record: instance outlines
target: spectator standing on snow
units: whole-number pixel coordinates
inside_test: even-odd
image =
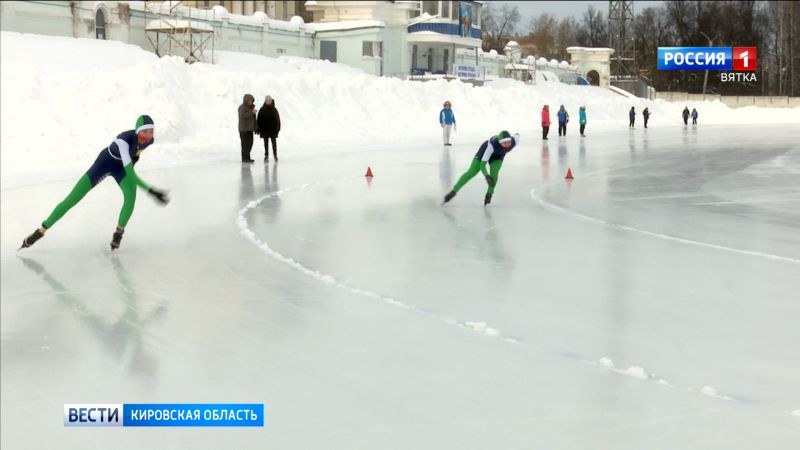
[[[569,115],[565,109],[564,105],[561,105],[557,115],[559,123],[559,136],[566,136],[566,126],[569,119]]]
[[[240,136],[241,146],[241,158],[243,163],[252,163],[255,161],[251,157],[251,152],[253,144],[253,135],[257,130],[256,113],[256,109],[254,105],[254,96],[245,93],[242,104],[238,107],[238,128]]]
[[[549,105],[545,104],[542,109],[541,116],[542,117],[541,122],[543,133],[543,140],[548,140],[549,127],[551,123],[549,109]]]
[[[264,161],[269,162],[269,151],[268,144],[271,140],[275,163],[278,161],[276,140],[278,136],[281,126],[279,113],[276,108],[274,100],[271,96],[267,95],[265,98],[264,104],[260,110],[257,117],[257,128],[264,142]]]
[[[698,112],[697,112],[695,108],[694,107],[691,113],[692,121],[693,125],[697,125]]]
[[[452,106],[450,101],[445,101],[443,108],[440,112],[439,117],[439,122],[443,130],[443,142],[445,146],[451,146],[450,139],[451,130],[456,126],[456,122],[454,114],[452,110]]]

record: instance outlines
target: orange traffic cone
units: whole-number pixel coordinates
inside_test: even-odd
[[[565,177],[566,180],[573,180],[573,175],[571,171],[571,167],[570,169],[569,167]]]
[[[368,166],[367,173],[366,171],[365,177],[373,177],[373,174],[371,170],[371,167]]]

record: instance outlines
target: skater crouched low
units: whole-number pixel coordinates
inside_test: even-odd
[[[472,162],[469,169],[463,174],[453,188],[444,198],[444,203],[448,202],[454,198],[459,190],[471,179],[479,172],[483,174],[488,184],[488,188],[485,198],[484,205],[488,205],[491,201],[498,180],[499,174],[504,158],[519,142],[520,137],[518,133],[512,136],[508,131],[502,131],[497,135],[492,137],[481,145]],[[486,165],[490,166],[487,172]]]
[[[119,216],[118,223],[110,244],[112,251],[119,247],[126,226],[133,212],[135,203],[137,186],[145,191],[163,206],[170,201],[167,193],[150,186],[138,177],[134,170],[134,166],[139,159],[140,153],[154,142],[154,123],[148,115],[142,115],[137,120],[135,129],[120,133],[109,146],[102,150],[93,164],[63,201],[59,203],[38,229],[24,239],[21,248],[27,248],[43,237],[45,233],[73,207],[80,202],[87,193],[108,176],[114,177],[123,194],[123,205]]]

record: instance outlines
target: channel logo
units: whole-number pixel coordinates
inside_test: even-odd
[[[757,47],[658,47],[658,70],[681,70],[752,71],[757,70]]]
[[[264,404],[64,404],[64,427],[264,427]]]
[[[64,404],[64,426],[75,427],[119,427],[123,426],[123,404]]]

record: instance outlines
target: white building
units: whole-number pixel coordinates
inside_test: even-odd
[[[209,37],[213,49],[254,53],[269,56],[290,55],[324,59],[349,65],[376,75],[406,76],[413,73],[429,73],[452,74],[457,49],[478,50],[481,44],[480,19],[481,2],[441,0],[429,1],[191,1],[176,2],[108,1],[39,2],[0,1],[0,30],[75,37],[120,40],[162,54],[164,49],[153,44],[158,38],[160,47],[168,35],[176,36],[189,29],[194,30],[204,38]],[[184,44],[170,47],[169,52],[194,61],[196,56],[182,47],[190,47]]]
[[[321,28],[325,30],[322,34],[331,42],[326,45],[327,49],[318,56],[323,59],[330,59],[331,51],[336,50],[336,61],[358,66],[358,58],[381,58],[382,71],[372,73],[390,75],[413,74],[417,73],[452,74],[457,49],[464,48],[474,50],[481,46],[481,35],[479,22],[481,2],[441,0],[431,1],[318,1],[306,1],[305,8],[314,13],[314,25],[319,35]],[[361,28],[360,36],[350,33],[333,33],[342,22],[356,28],[358,22],[368,23],[372,21],[382,22],[383,27]],[[355,54],[351,49],[360,47],[350,41],[361,39],[362,55]]]
[[[590,84],[605,88],[609,88],[610,84],[610,56],[614,51],[614,49],[608,48],[569,47],[565,50],[570,53],[571,59],[571,64],[577,67],[579,73],[586,77]]]

